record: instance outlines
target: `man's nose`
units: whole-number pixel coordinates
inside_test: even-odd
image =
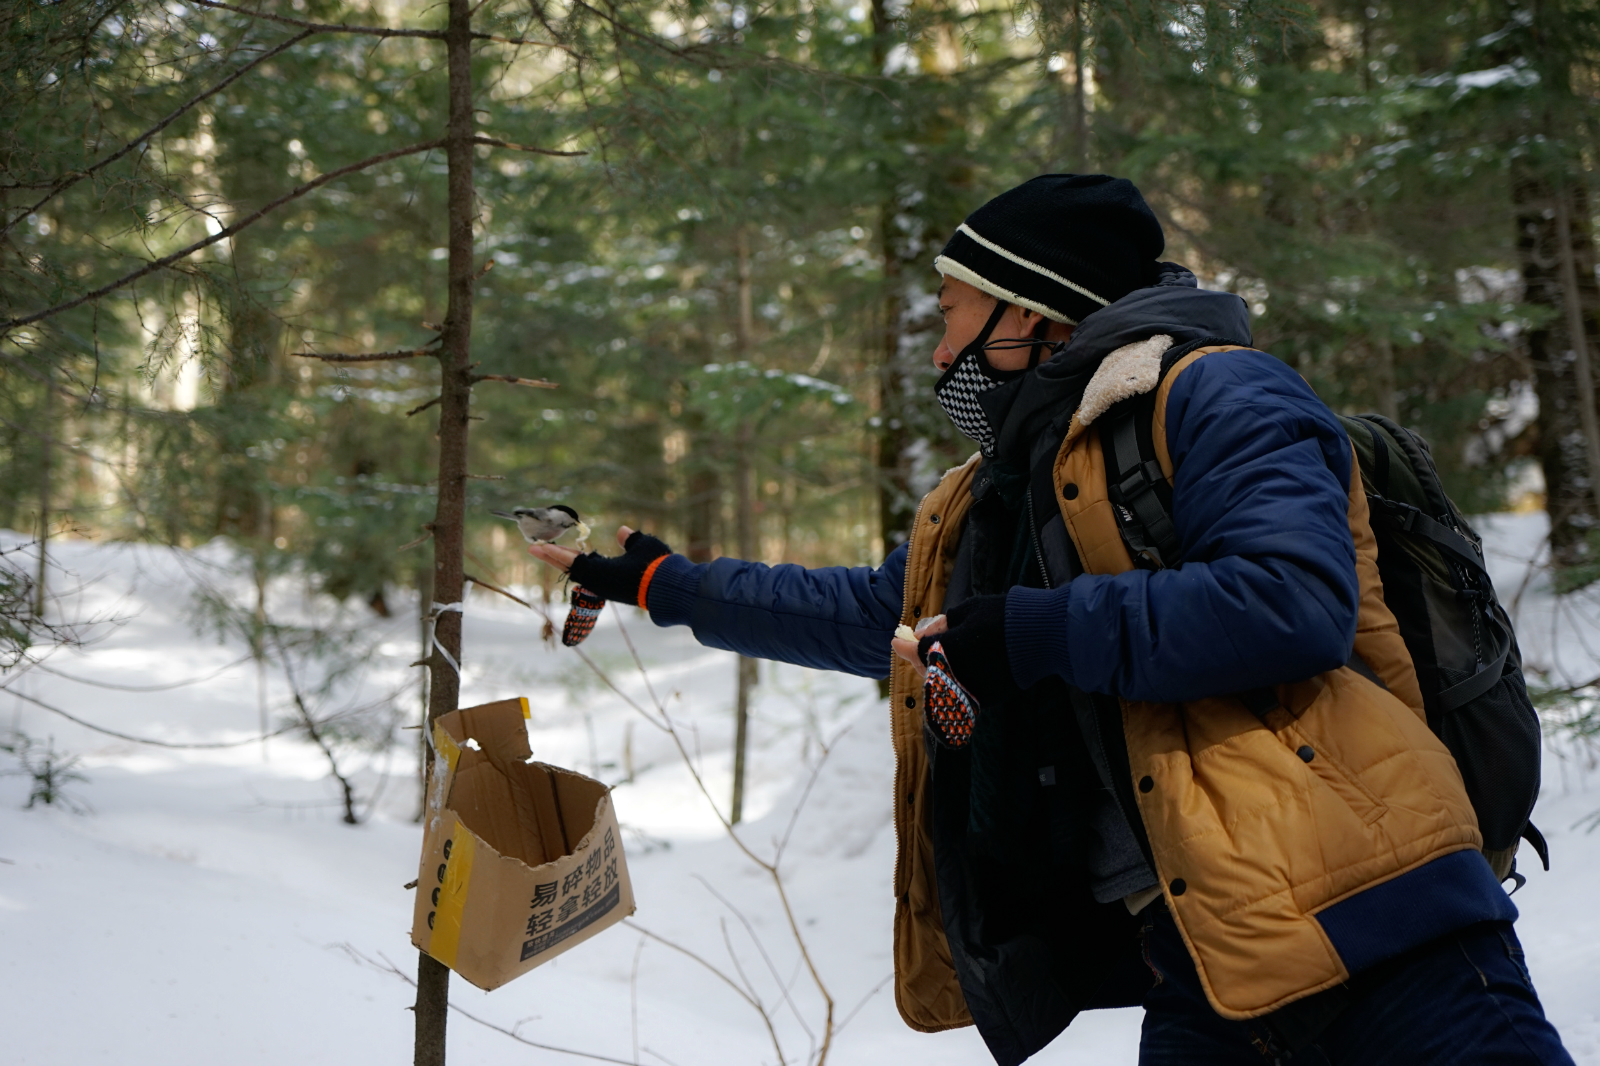
[[[954,360],[954,354],[945,339],[941,339],[933,354],[933,362],[936,368],[942,372],[947,370]]]

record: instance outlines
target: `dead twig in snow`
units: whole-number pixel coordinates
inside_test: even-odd
[[[641,936],[634,954],[630,977],[630,1005],[631,1027],[633,1058],[635,1066],[638,1066],[639,1048],[637,982],[641,957],[647,941],[645,937]]]
[[[799,954],[825,1006],[823,1034],[815,1060],[816,1066],[824,1066],[830,1049],[834,1032],[835,1003],[815,964],[806,941],[800,929],[780,871],[781,851],[770,861],[756,854],[739,835],[713,799],[698,768],[694,764],[668,711],[648,681],[648,673],[630,639],[627,644],[661,718],[696,786],[715,814],[727,835],[744,855],[768,874],[778,896],[782,911]],[[811,775],[814,782],[828,756],[825,751]],[[626,638],[626,631],[619,617],[618,626]],[[810,796],[809,784],[803,796]],[[788,837],[787,832],[783,840],[786,846]]]
[[[0,685],[0,690],[92,731],[118,739],[154,747],[177,750],[209,750],[239,747],[286,734],[301,729],[299,724],[291,725],[266,734],[253,733],[250,737],[241,740],[213,742],[174,742],[132,735],[94,724],[21,691]]]
[[[355,800],[353,786],[348,777],[341,771],[335,754],[323,735],[304,699],[294,672],[291,659],[282,642],[281,635],[276,627],[269,627],[268,631],[277,649],[280,662],[294,704],[300,715],[300,724],[314,743],[322,752],[330,767],[330,772],[341,788],[344,808],[343,820],[348,824],[355,825],[360,823],[355,811]]]
[[[779,1060],[779,1066],[786,1066],[788,1061],[785,1056],[771,1016],[760,1000],[725,972],[694,951],[649,930],[628,919],[624,919],[622,923],[643,935],[681,954],[695,962],[726,984],[761,1016]]]
[[[786,982],[778,971],[764,944],[746,915],[699,874],[694,873],[693,877],[739,921],[757,950],[779,990],[784,1001],[806,1034],[810,1043],[807,1061],[811,1061],[816,1052],[816,1037],[790,994],[791,982]],[[721,922],[725,946],[742,978],[754,995],[754,988],[745,974],[727,932],[726,919]]]
[[[788,895],[779,866],[799,816],[830,753],[826,747],[814,768],[781,838],[776,841],[773,859],[761,857],[743,840],[716,803],[673,718],[650,681],[649,672],[619,616],[617,624],[655,710],[654,716],[624,691],[580,646],[572,648],[598,679],[671,739],[694,783],[736,848],[770,878],[799,957],[824,1004],[824,1018],[820,1042],[804,1019],[788,988],[747,919],[714,889],[710,890],[744,923],[778,985],[787,1004],[812,1042],[812,1051],[807,1060],[818,1066],[825,1066],[837,1028],[835,1024],[836,1005],[813,959]],[[698,954],[626,919],[624,924],[697,962],[724,982],[761,1015],[782,1066],[787,1064],[771,1014],[751,987],[745,987]],[[551,625],[555,624],[546,609],[528,604]],[[734,966],[741,967],[734,954]]]
[[[42,662],[32,662],[28,668],[35,670],[79,684],[108,690],[141,693],[168,691],[212,680],[234,668],[249,662],[253,659],[253,655],[246,655],[227,664],[208,674],[202,676],[164,684],[144,686],[124,685],[94,680],[89,678],[79,677],[48,667]]]
[[[596,1053],[546,1044],[530,1040],[515,1031],[472,1014],[452,1001],[448,1003],[449,1009],[478,1024],[507,1036],[525,1045],[538,1049],[621,1066],[636,1066],[633,1062]],[[381,964],[360,952],[346,941],[333,946],[344,952],[351,959],[383,973],[387,973],[399,978],[412,987],[416,987],[416,980],[402,971],[380,952],[378,958],[382,960]]]

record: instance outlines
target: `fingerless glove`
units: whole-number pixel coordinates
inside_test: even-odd
[[[1013,694],[1019,690],[1011,670],[1005,636],[1006,595],[973,596],[947,611],[948,628],[943,632],[923,637],[919,642],[919,655],[926,666],[930,665],[929,652],[936,642],[940,644],[949,673],[981,706]]]
[[[670,548],[662,541],[641,531],[635,531],[626,540],[622,556],[608,557],[592,552],[575,557],[569,569],[569,575],[575,583],[605,600],[644,607],[650,581],[661,560],[672,554]]]

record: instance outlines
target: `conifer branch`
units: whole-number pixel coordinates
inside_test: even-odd
[[[587,151],[565,151],[515,143],[479,135],[472,138],[472,144],[504,148],[531,153],[562,157],[575,157],[588,155]]]
[[[309,358],[331,363],[350,363],[398,360],[434,354],[425,350],[395,350],[386,352],[346,354],[342,353],[323,353],[304,351],[288,353],[293,357]]]
[[[359,26],[346,24],[317,23],[285,16],[250,10],[214,0],[188,0],[197,6],[228,11],[254,18],[302,28],[313,33],[333,32],[389,38],[421,38],[442,41],[445,37],[444,31],[413,29]]]
[[[85,168],[74,172],[51,183],[42,183],[34,187],[45,188],[49,190],[43,197],[6,221],[0,229],[0,237],[5,235],[19,222],[69,188],[115,162],[152,137],[197,105],[225,89],[254,68],[278,55],[304,40],[315,32],[308,29],[265,52],[250,62],[243,65],[212,87],[186,101],[154,125],[117,150]],[[19,189],[25,186],[8,186]]]
[[[163,269],[209,246],[230,238],[280,207],[334,180],[393,159],[442,147],[445,142],[441,139],[412,145],[386,152],[329,172],[288,192],[220,231],[159,259],[147,263],[142,267],[97,289],[51,307],[20,317],[0,321],[0,330],[6,330],[33,323],[100,298],[158,270]],[[396,358],[425,353],[411,352],[405,356],[389,355]]]
[[[516,46],[525,46],[551,48],[563,51],[577,58],[585,58],[570,47],[558,42],[508,37],[484,33],[475,32],[471,35],[474,40],[479,40]]]
[[[493,381],[529,387],[552,389],[559,388],[558,384],[541,379],[530,379],[509,375],[485,374],[483,375],[473,375],[471,379],[472,383],[487,381]]]

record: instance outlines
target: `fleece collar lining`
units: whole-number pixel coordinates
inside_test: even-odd
[[[1165,333],[1121,346],[1104,357],[1088,383],[1076,413],[1078,424],[1086,427],[1120,401],[1152,391],[1159,383],[1162,356],[1173,344],[1173,338]]]

